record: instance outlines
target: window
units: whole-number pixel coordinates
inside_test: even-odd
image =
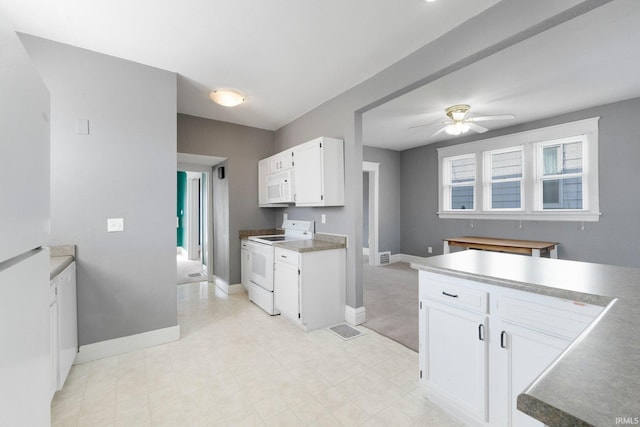
[[[447,159],[447,176],[445,181],[447,197],[447,203],[449,210],[474,210],[475,195],[476,165],[475,155],[466,155]]]
[[[562,140],[545,142],[538,144],[538,153],[540,169],[539,189],[541,193],[542,209],[583,209],[583,137],[576,137]]]
[[[488,209],[505,209],[518,210],[522,208],[522,197],[523,191],[522,187],[523,169],[523,151],[521,146],[504,150],[496,150],[485,153],[485,161],[488,165],[487,169],[490,173],[486,180],[488,184],[487,190],[490,202]]]
[[[468,218],[573,221],[599,221],[598,172],[598,117],[469,143],[450,146],[438,149],[440,190],[439,195],[439,218]]]

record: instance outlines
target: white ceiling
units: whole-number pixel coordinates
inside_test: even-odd
[[[445,133],[429,138],[440,126],[408,128],[415,125],[445,120],[444,108],[456,104],[465,103],[473,106],[470,115],[516,114],[516,120],[491,121],[479,123],[491,129],[496,129],[626,99],[640,97],[640,0],[617,0],[469,66],[373,109],[363,115],[363,144],[371,146],[401,150],[453,138]]]
[[[430,4],[419,0],[99,0],[0,0],[0,8],[18,31],[134,61],[178,73],[178,112],[266,129],[275,130],[317,106],[370,77],[494,4],[499,0],[440,0]],[[224,87],[241,90],[248,100],[240,106],[231,109],[214,105],[207,96],[211,89]]]

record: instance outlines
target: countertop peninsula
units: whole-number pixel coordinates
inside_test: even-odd
[[[346,236],[333,235],[320,233],[315,233],[313,239],[296,240],[274,243],[274,246],[302,253],[346,248]]]
[[[602,426],[615,425],[620,418],[640,417],[640,319],[640,269],[556,259],[540,258],[509,254],[469,250],[429,258],[410,264],[414,268],[514,289],[603,306],[607,307],[558,359],[526,390],[518,396],[518,409],[551,426]]]

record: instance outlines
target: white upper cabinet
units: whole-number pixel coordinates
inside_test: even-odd
[[[321,137],[297,146],[293,148],[293,155],[295,179],[295,194],[294,198],[296,206],[344,206],[344,157],[343,140],[325,137]]]
[[[269,169],[270,173],[278,173],[278,172],[290,169],[293,167],[293,154],[292,150],[286,150],[282,152],[268,158],[269,160]]]
[[[270,170],[271,162],[272,157],[258,161],[258,203],[260,207],[285,207],[289,204],[281,203],[270,203],[268,199],[268,178],[270,174]]]
[[[269,202],[269,178],[278,178],[286,174],[292,184],[294,197],[293,201],[296,206],[305,206],[309,207],[320,206],[344,206],[344,145],[343,140],[326,137],[321,137],[299,145],[259,161],[258,166],[258,175],[259,207],[286,207],[291,199]]]

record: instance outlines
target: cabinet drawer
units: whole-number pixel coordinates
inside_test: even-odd
[[[275,262],[280,262],[296,266],[300,265],[299,264],[299,253],[297,252],[281,248],[275,248]]]
[[[498,300],[498,310],[503,321],[541,332],[549,335],[571,340],[575,339],[603,309],[602,307],[552,297],[536,295],[527,295],[526,299],[508,296],[501,296]]]
[[[424,296],[429,299],[457,307],[481,313],[487,313],[487,308],[488,292],[468,288],[463,286],[429,278],[424,289]]]

